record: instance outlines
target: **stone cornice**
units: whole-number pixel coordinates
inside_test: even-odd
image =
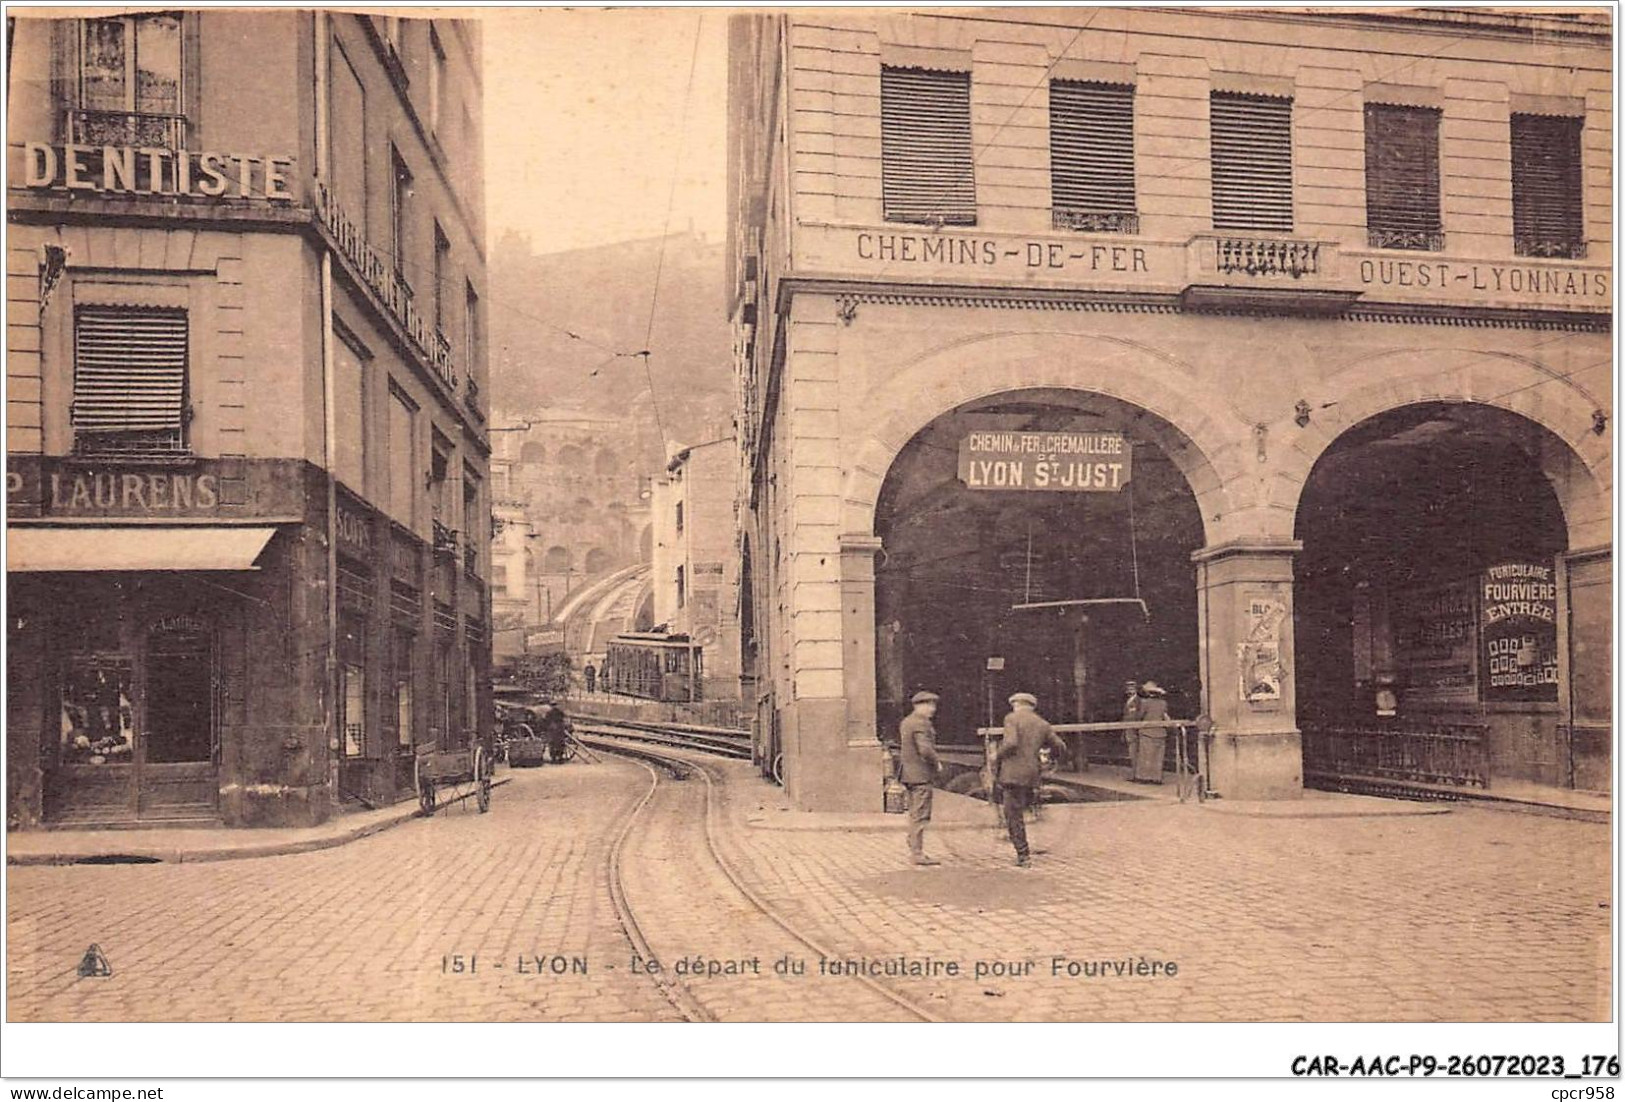
[[[1301,552],[1303,545],[1301,541],[1233,540],[1216,545],[1204,547],[1191,552],[1190,559],[1197,563],[1213,562],[1240,556],[1291,556]]]
[[[1180,314],[1238,317],[1293,317],[1317,321],[1360,321],[1492,328],[1555,329],[1607,332],[1612,328],[1610,314],[1585,311],[1530,310],[1413,304],[1354,303],[1338,311],[1262,304],[1227,308],[1189,305],[1176,293],[1104,292],[1023,287],[970,286],[788,277],[781,282],[781,301],[786,302],[797,293],[834,296],[853,305],[865,304],[1130,313]]]

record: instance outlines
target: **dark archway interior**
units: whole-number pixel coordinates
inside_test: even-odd
[[[1315,465],[1301,498],[1295,528],[1304,548],[1296,564],[1295,643],[1300,718],[1308,722],[1345,723],[1372,718],[1377,679],[1392,679],[1402,699],[1401,716],[1421,710],[1479,710],[1473,604],[1480,572],[1495,564],[1516,561],[1549,564],[1566,546],[1566,525],[1558,500],[1537,462],[1540,429],[1510,413],[1468,404],[1430,403],[1403,408],[1366,421],[1341,436]],[[1441,593],[1456,593],[1467,602],[1455,615],[1469,638],[1448,638],[1451,613],[1443,609],[1428,623],[1418,611]],[[1407,622],[1419,620],[1411,634],[1434,634],[1406,650]],[[1451,685],[1452,669],[1473,684]]]
[[[877,503],[876,530],[884,549],[876,566],[877,694],[880,730],[893,732],[910,696],[923,687],[941,693],[937,725],[942,741],[973,742],[976,728],[1003,717],[1009,693],[1028,690],[1040,697],[1040,711],[1055,723],[1120,719],[1125,679],[1155,679],[1168,689],[1174,714],[1193,714],[1199,699],[1196,600],[1191,552],[1203,544],[1202,517],[1184,477],[1158,446],[1136,433],[1133,413],[1107,414],[1006,394],[940,417],[905,446],[889,471]],[[969,432],[986,430],[1123,432],[1133,444],[1131,481],[1117,493],[970,489],[958,477],[959,443]],[[1138,591],[1150,615],[1129,603],[1017,611],[1015,605],[1067,600],[1133,598]],[[1003,659],[1003,670],[988,670],[988,659]]]

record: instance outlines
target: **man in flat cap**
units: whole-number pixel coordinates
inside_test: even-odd
[[[1009,837],[1015,849],[1017,866],[1028,867],[1031,862],[1025,822],[1025,814],[1041,781],[1040,750],[1047,745],[1057,754],[1065,754],[1066,746],[1047,721],[1036,711],[1037,701],[1031,693],[1017,692],[1010,697],[1011,712],[1004,719],[1003,736],[995,756],[998,783],[1002,790],[1002,806]]]
[[[933,783],[939,764],[932,719],[936,713],[939,697],[933,692],[921,691],[912,695],[912,712],[902,720],[900,726],[900,768],[899,779],[906,788],[909,820],[908,843],[912,862],[916,865],[939,865],[940,861],[926,856],[923,849],[925,828],[931,817]]]

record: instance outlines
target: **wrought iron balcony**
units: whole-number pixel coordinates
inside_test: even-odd
[[[129,112],[81,109],[68,111],[68,138],[72,143],[93,146],[123,146],[177,150],[186,148],[187,120],[184,115]]]
[[[1282,274],[1297,278],[1318,273],[1320,269],[1320,243],[1312,241],[1231,237],[1220,237],[1215,240],[1215,257],[1218,271],[1225,274],[1268,275]]]
[[[458,531],[450,528],[436,520],[432,522],[433,545],[436,553],[455,554],[458,544]]]
[[[1367,237],[1368,245],[1373,248],[1398,249],[1425,251],[1442,251],[1446,246],[1443,231],[1369,228]]]
[[[1568,238],[1539,235],[1516,235],[1514,241],[1515,255],[1536,258],[1569,259],[1584,259],[1587,254],[1587,244],[1584,238]]]
[[[478,578],[479,574],[478,567],[478,552],[476,547],[471,544],[466,544],[463,549],[463,560],[465,575],[470,578]]]
[[[1135,234],[1139,232],[1138,212],[1105,212],[1055,208],[1052,212],[1052,225],[1058,229],[1067,229],[1084,232]]]

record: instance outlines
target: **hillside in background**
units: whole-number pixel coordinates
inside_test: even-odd
[[[497,241],[489,261],[492,407],[498,418],[521,418],[536,410],[566,408],[594,414],[650,416],[657,405],[667,441],[695,443],[696,435],[728,422],[732,412],[731,335],[725,312],[723,244],[683,232],[668,236],[662,263],[660,237],[564,252],[538,253],[528,239],[509,232]],[[661,273],[652,334],[648,329],[657,264]],[[653,402],[643,359],[633,354],[647,347],[652,353],[648,372],[653,384]]]

